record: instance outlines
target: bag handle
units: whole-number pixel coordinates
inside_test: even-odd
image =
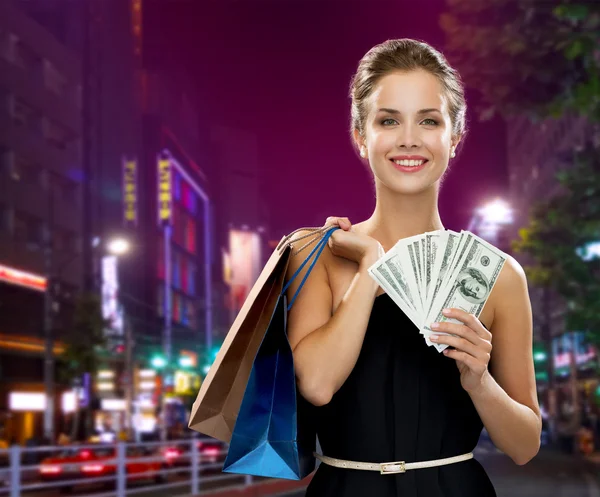
[[[277,246],[277,250],[285,250],[285,248],[295,242],[312,236],[314,238],[291,255],[296,255],[315,242],[323,237],[323,233],[332,227],[330,225],[321,227],[299,228],[283,238]],[[292,240],[292,236],[299,231],[308,231],[310,232],[302,236],[296,238]]]
[[[292,276],[283,289],[281,293],[283,295],[292,282],[293,282],[316,251],[317,253],[303,278],[301,283],[290,302],[287,308],[288,312],[290,310],[300,291],[304,285],[329,239],[335,230],[340,229],[338,225],[333,227],[327,227],[328,230],[320,241],[313,249],[301,265]]]

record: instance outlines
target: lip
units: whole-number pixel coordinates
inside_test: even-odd
[[[429,161],[421,157],[413,156],[409,159],[404,157],[400,159],[401,158],[394,158],[390,159],[390,161],[394,167],[398,170],[402,172],[411,173],[415,173],[425,168]],[[395,163],[394,160],[426,160],[419,166],[409,167],[411,166],[402,166]]]

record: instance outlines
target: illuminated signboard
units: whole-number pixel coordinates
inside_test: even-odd
[[[47,397],[42,393],[18,392],[11,392],[9,395],[9,408],[13,411],[44,411],[47,406]]]
[[[0,265],[0,280],[9,283],[25,287],[42,292],[46,290],[47,286],[47,279],[41,276],[12,268],[4,265]]]
[[[103,317],[110,322],[112,331],[120,335],[123,335],[123,316],[119,304],[118,295],[119,287],[118,283],[117,260],[117,256],[104,256],[102,259],[102,307]]]
[[[136,226],[138,219],[138,210],[137,173],[137,162],[134,160],[123,159],[123,218],[125,226]]]
[[[182,395],[188,395],[192,394],[196,392],[200,385],[200,377],[196,374],[178,370],[175,372],[174,381],[174,393]]]
[[[126,411],[126,401],[122,399],[101,399],[101,409],[104,411]]]
[[[230,289],[226,307],[229,309],[240,310],[251,289],[261,272],[261,239],[260,234],[254,231],[246,230],[239,230],[231,229],[229,232],[229,252],[224,254],[224,278]]]
[[[171,170],[171,166],[170,159],[166,159],[159,156],[158,159],[158,199],[158,220],[160,225],[169,224],[171,223],[172,215],[172,193]]]
[[[180,363],[185,364],[185,367],[197,367],[198,363],[198,356],[195,352],[187,350],[180,350]]]

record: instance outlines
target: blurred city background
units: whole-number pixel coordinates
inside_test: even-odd
[[[600,2],[580,0],[362,0],[0,0],[0,496],[116,493],[150,495],[162,493],[227,495],[227,488],[254,495],[302,495],[307,482],[268,482],[220,473],[227,446],[186,429],[191,406],[229,328],[268,257],[283,235],[303,226],[322,226],[327,216],[346,216],[356,223],[368,217],[374,206],[371,179],[354,154],[348,134],[350,78],[365,51],[386,39],[408,37],[425,40],[444,52],[463,77],[467,88],[470,131],[440,193],[440,212],[446,229],[469,229],[515,257],[527,269],[534,319],[533,357],[544,422],[540,455],[523,468],[511,463],[483,433],[475,454],[489,472],[500,496],[600,496],[600,133]]]

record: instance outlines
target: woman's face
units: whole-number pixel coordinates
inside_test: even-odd
[[[452,128],[446,100],[441,84],[435,76],[423,70],[417,70],[408,72],[395,72],[387,75],[381,79],[370,96],[369,109],[365,127],[365,140],[370,166],[377,179],[392,190],[408,194],[414,194],[430,187],[441,178],[447,167],[452,147],[459,143],[452,143]],[[392,160],[412,157],[425,161],[424,166],[413,169],[401,168]]]

